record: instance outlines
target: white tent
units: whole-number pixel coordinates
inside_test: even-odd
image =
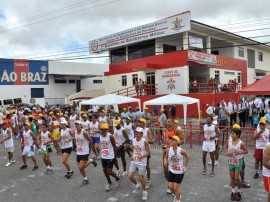
[[[183,105],[184,110],[184,124],[186,124],[187,109],[187,105],[197,103],[198,109],[198,115],[200,119],[200,103],[199,99],[192,98],[190,97],[173,94],[169,94],[169,95],[164,96],[151,100],[144,102],[144,107],[147,105],[165,105],[178,104]]]
[[[139,109],[141,109],[141,106],[140,99],[132,98],[118,95],[112,94],[108,94],[101,96],[88,100],[81,102],[79,107],[81,108],[82,105],[96,105],[103,106],[103,105],[107,108],[108,105],[113,105],[115,111],[118,112],[119,112],[118,107],[119,104],[122,104],[136,102],[138,103]]]

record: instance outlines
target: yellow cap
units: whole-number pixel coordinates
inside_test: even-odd
[[[267,119],[264,115],[264,117],[261,117],[260,121],[267,121]]]
[[[146,124],[146,120],[144,118],[140,118],[138,121],[143,123]]]
[[[164,112],[164,109],[162,108],[161,107],[160,112]]]
[[[100,111],[105,113],[105,110],[102,110]]]
[[[32,118],[33,118],[33,115],[30,115],[27,117]]]
[[[240,129],[241,128],[239,124],[234,124],[233,127],[234,128]]]
[[[84,114],[85,112],[84,111],[80,111],[80,114]]]
[[[66,114],[64,114],[64,117],[68,117],[68,115]]]
[[[87,114],[83,114],[83,117],[88,117]]]
[[[43,117],[43,114],[41,113],[38,114],[39,117]]]
[[[179,143],[180,142],[180,138],[177,136],[175,135],[171,138],[177,141]]]
[[[60,113],[56,113],[57,116],[60,116]]]
[[[60,113],[60,116],[63,117],[63,113]]]
[[[5,106],[8,108],[11,106],[9,105]]]
[[[123,110],[127,110],[127,108],[123,108]]]
[[[148,107],[144,107],[144,110],[148,110]]]
[[[3,115],[2,118],[3,120],[6,119],[6,115]]]
[[[102,124],[101,124],[100,128],[101,130],[105,130],[108,129],[108,124],[104,124],[106,123]]]
[[[174,122],[176,124],[180,123],[179,122],[179,121],[175,119]]]
[[[265,120],[261,120],[259,123],[259,124],[264,123],[262,124],[266,124],[266,121]]]
[[[120,120],[115,120],[114,122],[114,126],[116,126],[122,123],[121,122]]]
[[[23,124],[26,125],[29,127],[30,127],[30,123],[29,122],[27,122],[25,123]]]
[[[52,115],[53,114],[52,110],[50,113],[49,111],[49,115]]]

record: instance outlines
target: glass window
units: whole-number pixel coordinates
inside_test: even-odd
[[[237,82],[240,83],[241,83],[241,73],[239,71],[237,74]]]
[[[123,76],[122,77],[122,86],[127,86],[127,76],[125,75]]]
[[[146,41],[141,43],[135,44],[137,45],[132,45],[128,47],[128,59],[131,60],[135,59],[142,58],[155,55],[155,40],[149,40],[151,41]]]
[[[247,51],[247,56],[248,68],[255,68],[255,52],[256,51],[249,49]]]
[[[126,61],[126,48],[124,47],[125,48],[114,49],[116,50],[111,50],[111,64],[118,63]]]
[[[20,98],[15,98],[14,100],[13,98],[14,104],[17,104],[22,103],[22,99]]]
[[[215,78],[220,78],[220,71],[216,70],[215,71]]]
[[[44,88],[31,88],[31,98],[44,98]]]
[[[165,44],[163,44],[163,52],[166,53],[172,52],[176,51],[176,46],[169,45]]]
[[[133,86],[137,80],[138,82],[138,74],[132,74],[132,80]]]
[[[93,83],[102,83],[102,80],[93,80]]]
[[[61,84],[66,83],[67,83],[67,80],[57,79],[56,78],[55,83]]]
[[[260,52],[258,54],[258,60],[262,62],[263,60],[263,54],[264,53]]]
[[[75,80],[69,80],[69,83],[75,83]]]
[[[240,57],[244,57],[244,48],[240,47],[238,47],[238,56]]]
[[[7,100],[3,100],[4,105],[12,105],[13,104],[13,100],[11,99],[5,99]]]

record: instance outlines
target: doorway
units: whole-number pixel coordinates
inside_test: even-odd
[[[149,85],[147,92],[148,95],[154,95],[156,94],[155,87],[156,89],[155,84],[156,84],[155,81],[155,72],[148,72],[150,73],[146,73],[146,80],[148,87]]]

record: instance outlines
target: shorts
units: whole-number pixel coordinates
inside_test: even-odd
[[[120,158],[122,153],[126,154],[125,153],[125,151],[124,146],[120,145],[122,146],[117,147],[117,157]]]
[[[87,155],[77,155],[77,162],[79,163],[81,161],[88,161],[89,154],[85,154]]]
[[[43,154],[47,154],[52,152],[52,144],[48,144],[47,146],[46,144],[46,149],[44,150],[45,149],[41,149],[41,153]]]
[[[95,144],[99,144],[100,142],[100,137],[92,137],[91,135],[92,143]]]
[[[23,156],[27,156],[30,157],[35,155],[35,151],[33,147],[32,148],[29,146],[24,146],[24,148],[22,154]]]
[[[56,142],[58,140],[60,135],[60,131],[53,131],[52,133],[52,137]]]
[[[182,180],[183,180],[184,174],[175,174],[170,171],[169,170],[168,178],[168,182],[170,182],[174,183],[181,184]]]
[[[136,164],[131,163],[130,165],[129,172],[131,173],[135,173],[138,169],[138,175],[144,175],[146,172],[146,166],[134,165]]]
[[[264,184],[265,191],[268,193],[270,193],[270,177],[266,176],[263,176]]]
[[[68,148],[62,149],[62,155],[64,153],[71,154],[71,153],[73,149],[71,146],[70,148]]]
[[[205,142],[203,142],[202,150],[206,152],[214,152],[216,148],[215,149],[216,145],[214,144],[209,144]]]
[[[238,172],[242,171],[243,167],[243,159],[241,158],[242,159],[238,159],[238,164],[234,165],[235,164],[230,164],[229,162],[229,158],[228,161],[228,167],[230,171],[233,171]]]
[[[9,147],[5,148],[6,150],[6,152],[12,152],[13,154],[14,150],[14,146]]]
[[[255,149],[254,154],[254,158],[257,160],[262,160],[263,156],[263,149]]]
[[[101,159],[103,169],[104,168],[111,168],[112,170],[114,163],[114,159]]]

